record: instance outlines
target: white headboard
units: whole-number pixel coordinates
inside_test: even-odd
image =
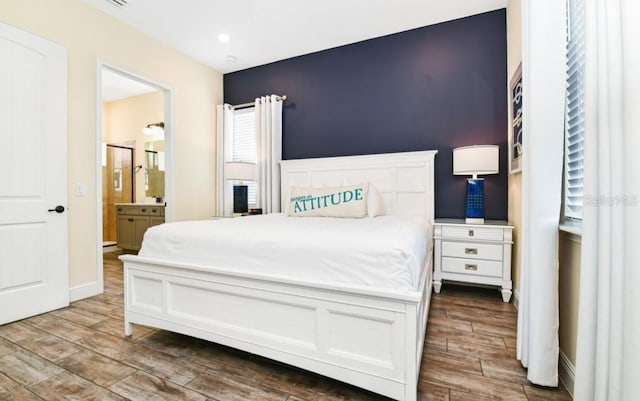
[[[368,182],[372,183],[384,198],[387,214],[402,215],[422,215],[432,222],[434,218],[434,160],[437,150],[354,156],[288,160],[281,162],[281,193],[282,211],[286,210],[291,186],[325,187]]]

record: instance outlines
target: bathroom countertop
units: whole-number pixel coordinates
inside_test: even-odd
[[[164,207],[165,205],[163,201],[163,203],[149,202],[139,202],[137,203],[115,203],[116,206],[160,206]]]

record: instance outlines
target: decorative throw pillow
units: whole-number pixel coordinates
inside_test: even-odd
[[[339,187],[316,188],[306,187],[291,187],[288,211],[288,216],[301,217],[337,217],[360,218],[367,216],[367,205],[368,199],[369,183]]]
[[[367,204],[368,217],[373,217],[382,216],[386,215],[386,209],[385,205],[384,200],[380,192],[378,192],[376,188],[373,184],[369,184],[368,206]]]

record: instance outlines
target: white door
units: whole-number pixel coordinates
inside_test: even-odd
[[[67,63],[66,49],[52,42],[0,22],[0,325],[68,305],[69,299],[68,283],[67,216],[66,208],[67,195],[66,175]]]

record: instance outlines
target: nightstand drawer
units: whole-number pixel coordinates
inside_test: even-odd
[[[488,240],[499,241],[503,240],[503,228],[479,227],[475,226],[467,227],[457,225],[459,226],[442,226],[442,239],[458,239],[481,240]]]
[[[475,275],[495,277],[502,277],[503,273],[503,266],[501,262],[490,261],[486,260],[479,260],[458,258],[442,257],[442,271],[445,272]]]
[[[442,256],[449,257],[481,259],[489,260],[502,261],[503,257],[503,246],[491,244],[460,242],[452,242],[442,241]]]

